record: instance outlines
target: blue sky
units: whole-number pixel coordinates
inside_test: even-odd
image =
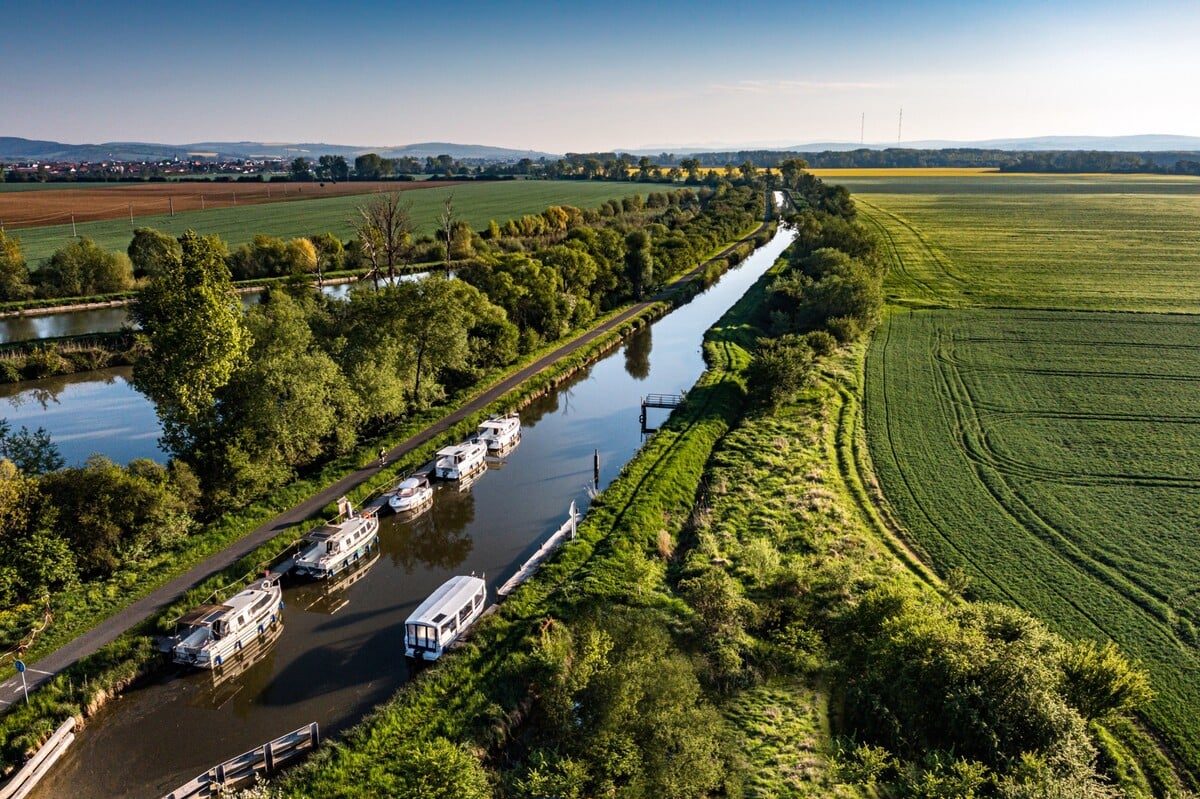
[[[867,142],[895,142],[901,107],[904,140],[962,140],[1041,135],[1200,134],[1200,4],[1194,0],[1057,2],[804,2],[577,3],[225,2],[198,4],[0,0],[0,134],[79,142],[131,140],[177,143],[219,140],[310,141],[376,146],[432,141],[489,144],[554,152],[684,146],[774,145],[858,140],[863,115]]]

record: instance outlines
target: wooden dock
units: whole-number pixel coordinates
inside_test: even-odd
[[[230,760],[220,764],[166,795],[163,799],[188,799],[217,796],[227,790],[240,787],[260,776],[273,775],[277,770],[312,751],[319,743],[318,723],[313,722]]]

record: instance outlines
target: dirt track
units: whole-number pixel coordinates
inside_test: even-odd
[[[75,223],[151,215],[205,209],[371,193],[378,191],[415,190],[443,186],[458,185],[459,181],[429,181],[397,182],[391,181],[280,183],[233,183],[194,180],[163,183],[89,184],[82,188],[47,189],[34,191],[0,192],[0,219],[7,229],[71,223],[73,214]]]

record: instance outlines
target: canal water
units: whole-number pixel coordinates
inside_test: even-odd
[[[341,585],[285,583],[284,625],[277,639],[230,667],[227,675],[165,667],[157,679],[111,703],[90,720],[67,753],[35,793],[35,797],[159,797],[226,759],[316,720],[324,737],[349,727],[405,683],[410,676],[403,654],[403,622],[421,601],[449,576],[474,572],[485,575],[491,595],[564,519],[572,499],[586,509],[595,451],[599,450],[601,487],[609,483],[641,445],[640,396],[649,393],[672,393],[692,386],[703,370],[701,335],[770,266],[792,237],[783,231],[712,288],[641,333],[560,388],[522,411],[523,439],[519,446],[464,492],[453,484],[439,484],[431,510],[411,521],[384,513],[381,524],[379,556]]]
[[[74,336],[120,331],[129,324],[128,306],[118,306],[67,311],[55,311],[25,316],[0,317],[0,344],[59,337]],[[335,299],[345,299],[356,283],[344,282],[323,286],[323,293]],[[249,307],[258,303],[264,293],[260,290],[240,294],[243,306]],[[396,278],[396,282],[415,280],[429,273],[423,272],[403,275]]]

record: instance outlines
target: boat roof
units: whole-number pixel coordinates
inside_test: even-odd
[[[474,440],[470,440],[451,446],[446,447],[436,452],[437,456],[452,456],[457,455],[461,452],[479,447],[484,446],[482,443]]]
[[[455,613],[479,591],[485,589],[484,580],[478,577],[461,575],[450,578],[431,594],[406,620],[406,624],[425,624],[436,625]]]
[[[428,485],[429,481],[428,477],[424,475],[418,476],[411,476],[402,481],[397,487],[398,489],[415,488],[424,485]]]
[[[319,542],[344,533],[351,532],[370,522],[365,513],[346,519],[339,523],[327,523],[306,533],[304,539]]]
[[[229,599],[226,604],[233,610],[240,610],[254,602],[260,594],[270,593],[278,584],[265,581],[257,581]]]
[[[495,420],[488,420],[479,424],[479,429],[489,429],[502,430],[513,426],[519,420],[513,419],[497,419]]]
[[[180,617],[176,622],[181,625],[191,626],[199,624],[209,623],[229,611],[233,610],[232,606],[223,604],[205,604],[197,607]]]

